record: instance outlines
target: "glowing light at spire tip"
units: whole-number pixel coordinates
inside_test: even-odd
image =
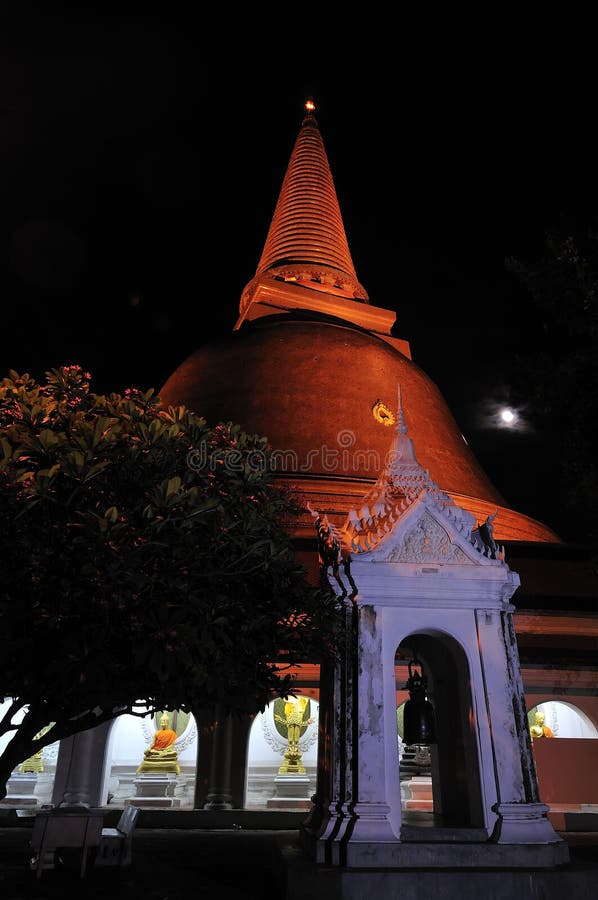
[[[315,103],[313,99],[314,98],[308,97],[305,103],[305,111],[309,114],[315,112]]]

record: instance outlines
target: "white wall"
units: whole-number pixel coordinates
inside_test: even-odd
[[[598,731],[587,715],[572,704],[558,701],[548,701],[537,705],[537,709],[545,714],[545,723],[553,732],[556,738],[577,738],[598,739]]]

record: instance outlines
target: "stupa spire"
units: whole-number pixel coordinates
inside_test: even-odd
[[[308,98],[305,104],[305,115],[292,152],[261,257],[255,275],[268,272],[311,284],[321,284],[334,287],[348,297],[368,302],[368,296],[364,288],[359,284],[350,252],[328,159],[316,118],[314,98]]]
[[[247,286],[241,300],[241,314],[250,302],[256,281],[268,277],[310,288],[361,303],[369,303],[368,293],[358,280],[350,251],[330,166],[315,114],[315,101],[310,97],[305,101],[303,121],[294,145],[262,253],[254,278]]]

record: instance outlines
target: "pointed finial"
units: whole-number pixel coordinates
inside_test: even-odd
[[[304,108],[307,115],[314,115],[316,107],[315,103],[312,97],[308,97],[304,104]]]
[[[398,400],[397,423],[397,432],[401,434],[407,434],[407,427],[403,409],[402,404],[402,400],[401,387],[399,383],[398,388]]]

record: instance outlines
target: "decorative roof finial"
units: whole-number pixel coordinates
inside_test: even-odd
[[[398,383],[398,400],[397,423],[397,433],[403,434],[407,434],[407,427],[403,409],[402,404],[401,386]]]
[[[315,103],[312,97],[308,97],[305,102],[304,107],[306,113],[309,117],[314,114],[316,108]]]

